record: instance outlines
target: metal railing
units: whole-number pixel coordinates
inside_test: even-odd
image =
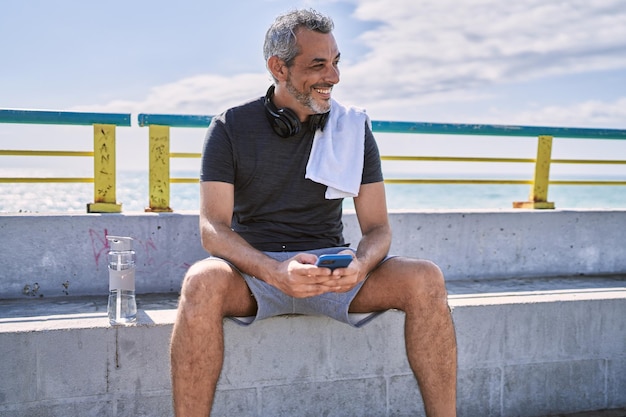
[[[0,123],[51,125],[93,125],[93,151],[63,151],[41,150],[12,150],[0,149],[0,156],[35,156],[58,157],[93,157],[94,177],[0,177],[0,183],[94,183],[94,201],[87,204],[87,212],[94,213],[110,213],[121,212],[122,206],[116,202],[116,163],[115,140],[116,126],[131,126],[131,114],[93,113],[54,111],[0,109]]]
[[[626,165],[626,160],[558,159],[551,159],[553,138],[576,139],[605,139],[626,140],[626,130],[528,126],[486,125],[377,121],[372,121],[372,130],[376,133],[456,135],[472,136],[537,137],[537,158],[438,157],[430,156],[380,155],[383,161],[471,162],[504,163],[535,163],[534,178],[527,180],[490,179],[431,179],[386,178],[385,182],[391,184],[491,184],[530,185],[531,189],[528,201],[513,202],[513,208],[554,209],[554,203],[548,201],[548,185],[626,185],[625,181],[550,180],[550,164]],[[169,178],[169,158],[199,158],[201,153],[180,153],[170,152],[170,127],[181,128],[208,128],[212,116],[195,115],[138,114],[138,126],[148,126],[150,138],[150,211],[171,211],[169,204],[169,184],[174,183],[197,183],[199,178]]]
[[[138,114],[138,121],[140,127],[149,126],[149,206],[145,211],[154,212],[173,212],[169,205],[170,199],[170,183],[198,183],[198,178],[170,178],[170,158],[200,158],[200,153],[170,152],[170,127],[195,128],[208,128],[213,116],[197,115],[170,115],[148,114]]]
[[[381,155],[382,161],[447,162],[531,163],[535,166],[533,179],[524,180],[504,179],[404,178],[386,178],[388,184],[493,184],[530,185],[530,194],[527,201],[512,202],[514,208],[554,208],[554,203],[547,201],[549,185],[626,185],[625,181],[550,180],[550,167],[554,164],[626,165],[626,159],[551,159],[553,138],[566,139],[605,139],[626,140],[626,130],[522,126],[455,124],[379,121],[372,121],[372,128],[375,133],[518,137],[537,137],[537,158],[511,158]],[[89,113],[0,109],[0,123],[72,125],[94,125],[94,151],[0,150],[0,156],[51,156],[92,157],[94,161],[94,178],[58,178],[24,177],[0,178],[0,183],[71,182],[94,183],[94,202],[87,205],[87,212],[121,212],[121,205],[116,202],[115,126],[131,126],[130,114]],[[170,147],[170,128],[207,128],[213,116],[194,115],[138,114],[138,126],[149,128],[149,206],[145,211],[162,212],[172,211],[170,204],[170,185],[177,183],[198,183],[198,178],[171,178],[170,173],[170,159],[175,158],[200,158],[200,152],[171,152]]]

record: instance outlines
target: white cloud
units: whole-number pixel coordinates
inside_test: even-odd
[[[182,79],[178,81],[163,85],[154,87],[145,99],[139,101],[121,100],[115,100],[103,105],[79,106],[74,110],[87,111],[146,113],[206,114],[215,114],[244,101],[252,99],[270,85],[270,77],[265,74],[239,74],[229,77],[207,74]]]
[[[354,92],[356,98],[383,99],[392,92],[401,91],[406,95],[417,97],[436,95],[460,89],[472,89],[495,83],[518,82],[551,75],[620,68],[626,68],[626,10],[620,0],[551,2],[536,0],[522,0],[515,2],[488,0],[461,1],[451,0],[391,0],[383,2],[376,0],[359,1],[355,14],[359,19],[382,22],[381,26],[362,35],[361,40],[372,50],[364,59],[352,67],[345,69],[344,85]],[[368,85],[358,90],[358,85]]]
[[[532,111],[526,111],[515,114],[508,114],[505,119],[517,124],[544,125],[548,124],[561,126],[578,127],[626,128],[626,96],[617,100],[609,102],[604,102],[593,100],[562,106],[548,106]]]

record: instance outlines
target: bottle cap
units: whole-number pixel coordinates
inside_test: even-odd
[[[129,237],[109,236],[105,236],[110,243],[111,250],[120,251],[128,251],[132,250],[132,244],[133,238]]]

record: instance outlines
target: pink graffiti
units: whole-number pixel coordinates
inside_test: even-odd
[[[102,234],[94,229],[90,229],[89,233],[92,245],[92,249],[94,257],[95,264],[99,267],[99,262],[102,255],[106,255],[109,250],[109,244],[106,238],[109,232],[105,228]]]
[[[155,271],[166,266],[173,266],[180,269],[186,270],[192,265],[187,262],[178,263],[166,256],[162,254],[153,239],[151,238],[146,240],[138,239],[134,239],[134,243],[138,258],[138,271],[149,272]],[[95,264],[99,267],[101,258],[106,255],[110,248],[109,242],[106,238],[109,230],[105,229],[101,232],[90,228],[89,232]]]
[[[142,259],[138,259],[138,264],[144,266],[145,268],[137,268],[142,271],[146,272],[155,271],[166,266],[172,266],[183,269],[188,269],[190,265],[185,262],[179,264],[169,257],[159,253],[159,249],[153,239],[149,238],[148,240],[144,241],[140,239],[136,240],[138,250],[142,249],[141,254]]]

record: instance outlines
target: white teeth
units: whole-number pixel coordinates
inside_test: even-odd
[[[332,89],[316,89],[317,92],[321,94],[330,94],[331,90]]]

